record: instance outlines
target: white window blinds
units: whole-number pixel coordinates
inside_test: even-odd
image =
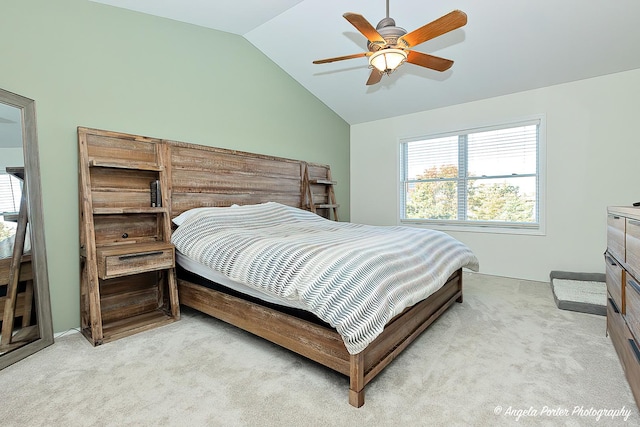
[[[540,118],[533,121],[513,123],[506,126],[471,130],[451,135],[421,138],[401,142],[401,221],[406,222],[443,222],[451,224],[535,228],[539,226],[540,199],[539,138]]]
[[[0,173],[0,216],[4,213],[16,213],[19,211],[21,199],[21,184],[20,180],[6,173]]]

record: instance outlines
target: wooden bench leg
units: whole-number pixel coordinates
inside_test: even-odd
[[[350,379],[349,400],[349,404],[357,408],[358,408],[364,405],[364,358],[363,353],[358,353],[358,354],[350,356]]]

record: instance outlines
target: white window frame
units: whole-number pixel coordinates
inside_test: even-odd
[[[513,234],[545,235],[546,231],[546,121],[544,115],[535,115],[507,121],[496,124],[468,127],[459,130],[443,132],[414,137],[401,138],[398,145],[399,174],[398,197],[398,224],[402,225],[429,228],[447,231],[481,232],[488,233]],[[403,145],[411,142],[450,136],[466,135],[472,133],[522,126],[533,124],[538,124],[537,180],[538,184],[537,193],[538,203],[537,207],[538,223],[517,223],[490,221],[444,220],[412,219],[403,218],[405,198],[405,163]]]

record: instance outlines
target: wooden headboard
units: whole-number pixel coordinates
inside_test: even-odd
[[[310,180],[331,178],[329,166],[297,160],[213,147],[174,141],[162,141],[166,144],[168,163],[167,167],[172,218],[189,209],[197,207],[223,207],[235,204],[243,205],[262,203],[271,201],[308,210],[308,202],[304,181],[305,167],[308,171]],[[326,199],[321,203],[327,203],[325,189],[320,186],[314,189],[314,194]]]
[[[229,206],[233,204],[252,204],[273,201],[301,208],[304,204],[302,185],[303,162],[231,150],[171,141],[167,142],[169,151],[170,166],[168,175],[169,179],[172,217],[194,207],[209,206]]]
[[[126,158],[133,162],[147,163],[153,158],[154,168],[166,171],[167,182],[162,189],[168,198],[171,219],[189,209],[199,207],[220,207],[262,203],[270,201],[309,210],[309,187],[314,198],[315,206],[332,202],[325,186],[313,183],[317,180],[331,180],[330,166],[326,165],[234,150],[116,132],[85,128],[80,128],[92,142],[88,162],[108,165],[115,159]],[[130,205],[132,196],[140,206],[150,206],[145,193],[149,182],[142,177],[136,185],[128,179],[122,179],[117,192],[110,188],[97,192],[94,198],[103,197],[107,206],[116,206],[121,198],[126,197],[126,205]],[[329,209],[318,209],[317,214],[330,218]],[[132,185],[137,187],[129,191],[125,188]],[[113,184],[106,183],[107,188]],[[100,199],[93,202],[99,204]]]

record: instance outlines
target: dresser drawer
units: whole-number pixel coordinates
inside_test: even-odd
[[[131,244],[105,247],[97,249],[97,259],[98,275],[100,279],[107,279],[157,270],[171,268],[175,267],[174,245],[164,242],[153,242],[142,244]]]
[[[636,339],[640,338],[640,283],[634,277],[629,274],[626,274],[625,303],[626,307],[625,316],[629,329]]]
[[[605,253],[606,271],[606,280],[607,290],[614,302],[617,309],[624,313],[625,308],[623,305],[622,291],[623,269],[609,253]]]
[[[629,357],[629,352],[625,344],[626,339],[625,330],[627,328],[622,315],[614,303],[610,295],[608,295],[607,302],[607,331],[622,362]]]
[[[615,308],[611,303],[611,299],[609,297],[607,307],[607,330],[617,353],[629,384],[633,392],[636,402],[640,404],[640,351],[638,348],[638,342],[633,337],[624,321],[623,317]]]
[[[632,219],[626,218],[625,241],[625,260],[627,265],[631,271],[636,277],[640,277],[640,220]]]
[[[613,214],[608,214],[607,221],[607,247],[609,252],[620,262],[625,262],[625,234],[626,218]]]
[[[640,341],[636,340],[630,332],[628,328],[625,328],[625,335],[624,339],[627,351],[628,351],[627,359],[623,363],[623,367],[630,387],[634,396],[637,405],[640,409]]]

